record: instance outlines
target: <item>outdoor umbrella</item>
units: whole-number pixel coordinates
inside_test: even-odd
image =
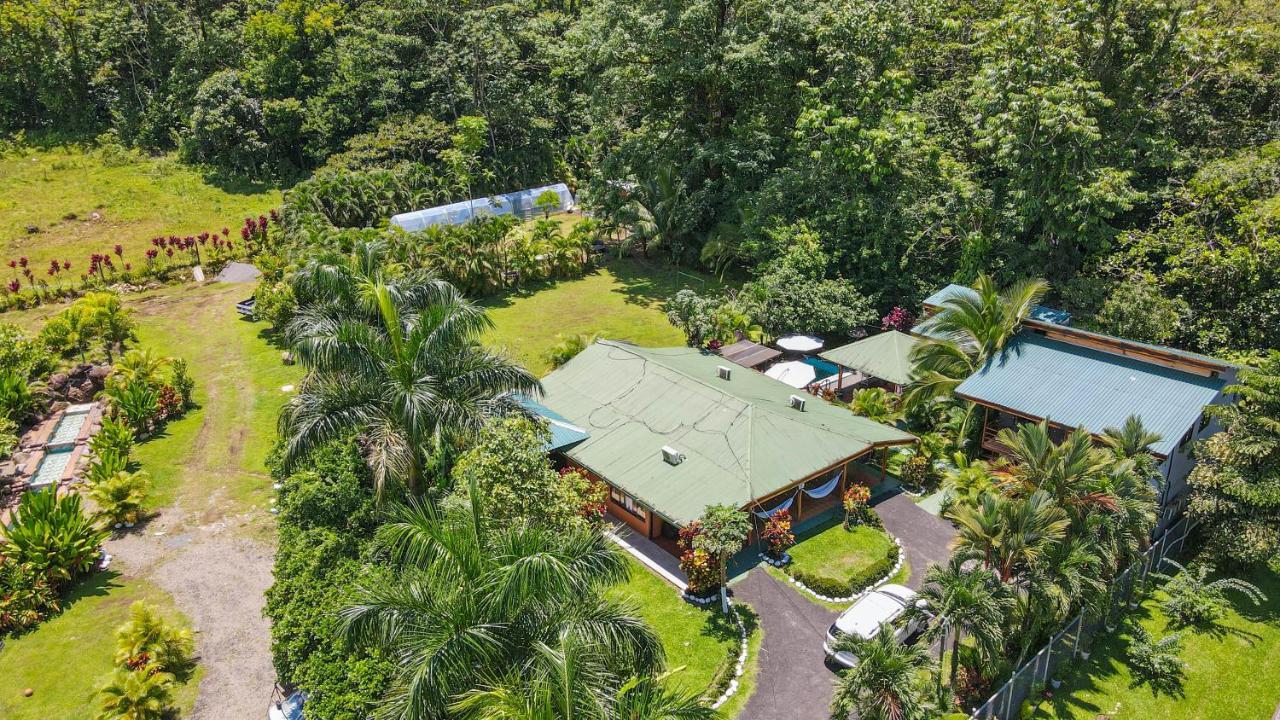
[[[816,377],[815,368],[807,363],[796,361],[789,361],[776,364],[767,369],[765,374],[794,388],[803,388],[812,383]]]
[[[814,336],[802,335],[789,335],[778,339],[776,345],[785,350],[802,353],[815,351],[823,347],[823,340]]]

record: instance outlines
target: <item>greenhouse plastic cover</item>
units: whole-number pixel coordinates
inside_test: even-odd
[[[537,198],[546,191],[551,191],[559,195],[560,201],[553,213],[573,209],[575,201],[572,193],[563,182],[552,185],[539,187],[488,197],[475,198],[446,205],[394,215],[390,223],[412,233],[434,225],[454,225],[463,223],[475,217],[512,214],[524,216],[537,211],[534,204]]]

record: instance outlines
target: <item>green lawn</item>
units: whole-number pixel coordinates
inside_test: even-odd
[[[302,368],[282,364],[279,350],[264,336],[265,324],[246,321],[235,312],[234,303],[250,293],[251,285],[213,283],[208,285],[171,287],[130,301],[137,310],[140,343],[165,355],[186,358],[195,381],[198,407],[179,420],[168,424],[160,435],[138,445],[135,457],[152,476],[155,490],[149,506],[161,508],[181,497],[207,522],[252,511],[254,524],[265,531],[265,512],[273,491],[264,465],[274,439],[277,412],[290,395],[281,388],[300,382]]]
[[[540,377],[552,368],[545,354],[563,337],[596,333],[607,339],[622,340],[649,347],[685,345],[684,335],[669,323],[660,305],[664,300],[685,287],[700,291],[718,289],[721,285],[712,278],[679,270],[654,262],[624,259],[607,261],[605,265],[578,279],[536,284],[523,290],[506,294],[484,301],[496,327],[484,337],[486,344],[504,350]]]
[[[847,578],[885,557],[893,541],[883,531],[863,525],[846,531],[837,520],[824,529],[800,541],[788,551],[792,558],[792,568],[798,571],[835,578]]]
[[[244,217],[265,212],[279,203],[280,193],[273,189],[254,187],[219,188],[206,182],[201,174],[169,157],[154,158],[135,156],[104,159],[100,153],[72,147],[46,149],[24,148],[0,157],[0,262],[26,255],[41,275],[51,258],[70,261],[75,278],[87,268],[90,253],[110,252],[117,242],[125,247],[124,259],[140,265],[151,238],[160,235],[188,235],[230,228],[236,241]],[[34,234],[26,232],[29,225],[40,229]]]
[[[718,604],[702,609],[682,600],[674,587],[635,561],[628,558],[632,571],[629,581],[612,589],[611,594],[634,605],[638,615],[657,631],[662,640],[672,685],[686,692],[705,692],[726,665],[731,673],[738,649],[738,629],[720,612]],[[753,685],[757,653],[753,649],[747,671],[741,680],[742,686],[733,700],[744,702]],[[749,628],[754,629],[757,623],[749,608],[739,605]],[[740,706],[731,701],[726,706],[726,716],[730,717]],[[757,628],[752,635],[752,645],[758,649],[760,633]]]
[[[1246,578],[1261,588],[1269,600],[1259,607],[1234,594],[1230,595],[1234,610],[1212,631],[1183,630],[1181,658],[1186,662],[1184,697],[1154,696],[1148,687],[1130,688],[1130,674],[1124,661],[1125,637],[1120,633],[1098,639],[1089,662],[1056,693],[1052,701],[1042,703],[1034,717],[1043,720],[1051,718],[1089,720],[1104,716],[1112,720],[1215,720],[1219,718],[1262,719],[1270,717],[1280,700],[1280,573],[1262,568]],[[1168,632],[1165,618],[1158,604],[1159,592],[1154,600],[1149,600],[1138,610],[1144,626],[1158,639]]]
[[[109,678],[114,668],[115,628],[127,621],[130,604],[140,600],[156,605],[172,621],[187,625],[191,624],[174,607],[169,596],[147,582],[134,579],[124,584],[115,572],[100,572],[83,581],[65,602],[65,611],[28,634],[5,641],[0,655],[0,717],[9,720],[88,720],[97,713],[96,691]],[[178,688],[174,698],[175,705],[185,713],[193,707],[201,671],[198,665],[194,677]],[[22,696],[25,688],[34,691],[31,697]]]

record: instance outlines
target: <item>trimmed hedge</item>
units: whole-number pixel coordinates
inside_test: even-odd
[[[847,578],[835,578],[818,573],[806,572],[790,565],[785,568],[786,572],[817,594],[832,597],[848,597],[858,594],[886,575],[898,561],[900,549],[896,543],[891,542],[884,556],[871,563]]]

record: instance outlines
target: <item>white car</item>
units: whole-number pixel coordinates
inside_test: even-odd
[[[828,658],[845,667],[852,668],[858,663],[858,658],[848,651],[834,652],[833,647],[842,636],[854,635],[863,639],[872,639],[878,632],[880,627],[887,624],[894,628],[895,637],[901,642],[913,635],[921,627],[922,621],[917,615],[906,622],[898,621],[916,601],[917,593],[909,588],[896,584],[888,584],[866,594],[841,614],[827,632],[823,648]]]

